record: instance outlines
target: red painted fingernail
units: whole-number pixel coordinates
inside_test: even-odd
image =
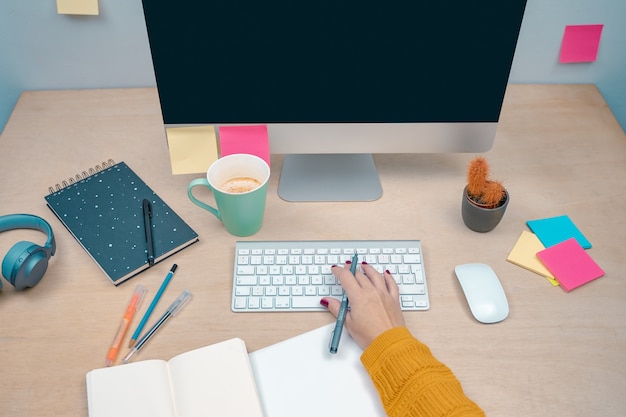
[[[347,259],[346,264],[351,264],[352,263],[349,259],[348,261]]]
[[[334,264],[330,267],[333,268],[338,267],[336,266],[338,265]]]
[[[320,302],[320,304],[326,308],[327,308],[329,304],[327,300],[325,299],[321,299]]]
[[[364,265],[367,265],[367,262],[366,261],[362,261],[363,266]]]
[[[385,274],[386,272],[387,274],[391,275],[391,274],[389,270],[385,270]]]

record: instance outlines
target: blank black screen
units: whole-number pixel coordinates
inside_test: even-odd
[[[353,0],[278,1],[220,0],[144,0],[143,4],[164,122],[168,124],[208,123],[354,122],[492,122],[498,120],[524,10],[527,0],[433,0],[385,1]]]

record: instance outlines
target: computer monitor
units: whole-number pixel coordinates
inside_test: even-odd
[[[527,0],[420,0],[357,0],[253,1],[143,0],[143,5],[157,84],[165,126],[267,124],[272,154],[285,154],[278,191],[283,199],[295,201],[341,200],[375,200],[382,192],[371,153],[398,153],[485,152],[492,147],[523,15]]]

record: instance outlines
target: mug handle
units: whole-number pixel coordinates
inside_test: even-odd
[[[212,190],[206,178],[197,178],[199,179],[192,180],[189,184],[187,188],[187,194],[190,200],[195,204],[204,209],[208,211],[214,215],[221,221],[221,215],[219,211],[215,208],[209,205],[198,200],[192,193],[192,189],[197,186],[204,186]]]

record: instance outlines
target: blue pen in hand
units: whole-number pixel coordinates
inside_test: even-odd
[[[169,283],[173,275],[177,268],[177,264],[174,264],[171,269],[166,276],[163,282],[155,295],[148,308],[137,327],[130,340],[129,344],[129,348],[133,348],[140,334],[153,311],[160,299],[162,295]]]
[[[342,299],[339,312],[337,318],[336,324],[332,334],[330,346],[330,353],[335,354],[337,353],[338,347],[342,332],[346,316],[348,309],[348,298],[346,293],[344,289],[342,296]],[[358,260],[358,256],[355,250],[351,263],[350,271],[353,275],[355,274]]]

